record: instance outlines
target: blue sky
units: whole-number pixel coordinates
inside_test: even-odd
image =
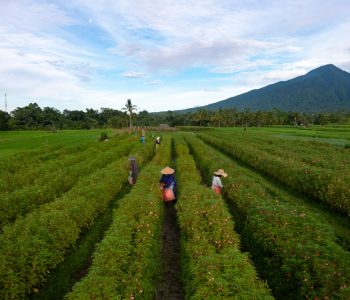
[[[256,0],[239,1],[233,0],[150,0],[59,0],[55,1],[33,0],[0,0],[1,7],[0,30],[0,84],[1,100],[7,92],[9,110],[26,105],[30,102],[37,102],[41,107],[50,106],[60,109],[77,109],[109,107],[121,110],[128,98],[141,110],[158,111],[181,109],[208,104],[282,80],[287,80],[303,74],[316,67],[330,63],[350,72],[350,2],[346,0],[323,1],[315,0],[282,0],[278,1]],[[0,109],[4,110],[3,99],[0,103]]]

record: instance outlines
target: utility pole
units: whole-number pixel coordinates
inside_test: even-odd
[[[5,112],[7,113],[8,108],[7,105],[7,95],[5,91]]]

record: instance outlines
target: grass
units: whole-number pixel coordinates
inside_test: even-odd
[[[109,135],[113,134],[113,129],[99,129],[97,130],[68,130],[60,131],[57,133],[52,133],[48,131],[0,131],[0,158],[5,157],[18,152],[28,151],[46,147],[49,146],[71,146],[97,141],[100,136],[101,132],[105,132]]]
[[[274,126],[275,127],[248,128],[247,131],[254,133],[273,136],[281,138],[290,138],[303,141],[306,140],[326,143],[338,145],[342,146],[350,143],[350,126],[335,127],[329,126],[313,126],[307,127],[281,126],[280,127]],[[236,132],[242,132],[242,127],[237,127],[235,128],[218,128],[214,129],[215,131]]]

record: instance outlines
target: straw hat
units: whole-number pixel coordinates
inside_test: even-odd
[[[161,174],[165,175],[169,175],[175,173],[175,170],[167,166],[166,168],[165,166],[165,168],[161,170]]]
[[[214,172],[215,175],[219,175],[225,177],[226,177],[229,175],[225,173],[223,169],[220,169]]]
[[[159,135],[156,139],[160,139]]]

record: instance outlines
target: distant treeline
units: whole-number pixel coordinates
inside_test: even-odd
[[[342,111],[343,112],[315,113],[283,112],[278,110],[268,111],[251,111],[247,109],[240,111],[233,109],[220,109],[216,111],[199,110],[195,112],[179,113],[171,111],[159,113],[150,113],[145,110],[132,114],[132,122],[134,126],[158,126],[161,124],[167,124],[170,126],[205,126],[228,127],[243,126],[241,127],[255,126],[259,127],[269,125],[302,125],[315,124],[319,125],[334,124],[350,124],[350,112]],[[0,110],[0,130],[24,130],[47,129],[51,130],[64,129],[82,129],[105,128],[120,128],[129,126],[129,116],[127,112],[108,108],[101,108],[100,110],[88,109],[84,111],[80,110],[65,110],[62,112],[57,109],[50,107],[41,108],[37,103],[31,103],[23,108],[19,107],[9,113]]]

